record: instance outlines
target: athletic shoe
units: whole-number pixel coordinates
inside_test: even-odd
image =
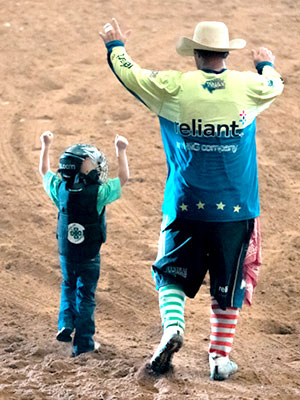
[[[94,350],[92,351],[96,352],[100,349],[101,345],[99,342],[94,341]]]
[[[72,357],[75,357],[81,354],[84,354],[94,352],[98,352],[101,346],[102,345],[98,342],[94,341],[94,348],[91,350],[86,351],[82,351],[78,353],[75,352],[73,348]]]
[[[225,356],[209,354],[210,374],[210,378],[217,381],[221,381],[226,380],[229,376],[233,374],[238,370],[238,366],[235,362],[231,361],[230,361],[228,356],[224,357]]]
[[[162,374],[170,371],[172,358],[175,352],[178,352],[182,346],[183,342],[183,338],[179,331],[174,331],[167,329],[164,333],[162,337],[161,341],[150,362],[150,366],[153,371],[158,374]]]
[[[56,336],[56,338],[58,341],[65,342],[71,342],[72,340],[71,333],[72,335],[73,329],[69,327],[63,327],[63,328],[59,330]]]

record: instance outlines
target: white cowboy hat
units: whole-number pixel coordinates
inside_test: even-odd
[[[199,23],[196,27],[194,33],[193,40],[186,37],[182,37],[177,41],[176,49],[179,54],[183,56],[190,56],[194,55],[194,49],[221,52],[225,52],[233,50],[245,48],[246,41],[242,39],[237,39],[229,40],[229,35],[227,26],[221,22],[217,22],[205,21]]]

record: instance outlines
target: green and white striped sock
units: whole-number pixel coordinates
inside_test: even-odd
[[[184,313],[185,301],[185,294],[179,286],[173,284],[171,285],[167,285],[159,289],[159,303],[160,311],[164,332],[171,330],[178,331],[182,335],[183,335],[185,327]]]

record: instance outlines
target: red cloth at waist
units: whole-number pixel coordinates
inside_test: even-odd
[[[257,217],[254,222],[254,227],[252,235],[250,239],[248,250],[246,256],[244,263],[244,278],[246,282],[246,289],[244,299],[244,304],[251,306],[252,302],[253,292],[258,282],[259,268],[262,262],[261,251],[261,245],[260,222],[259,217]]]

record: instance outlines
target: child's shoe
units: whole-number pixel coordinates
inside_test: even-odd
[[[56,337],[57,340],[63,342],[71,342],[72,340],[71,333],[72,335],[73,329],[69,327],[64,327],[60,329],[57,334]]]
[[[97,352],[98,352],[101,346],[101,344],[99,343],[100,342],[94,341],[94,350],[92,351]]]
[[[92,350],[82,351],[78,352],[78,348],[76,352],[74,348],[73,347],[72,357],[75,357],[81,354],[93,352],[97,352],[96,353],[100,350],[101,344],[99,342],[95,341],[94,342],[94,348]]]
[[[161,341],[150,362],[150,367],[155,373],[162,374],[170,370],[172,358],[175,352],[178,352],[182,346],[183,342],[183,338],[179,331],[171,329],[167,329],[164,333],[162,337]]]
[[[226,380],[229,376],[233,374],[238,370],[238,366],[235,362],[231,361],[230,361],[228,356],[225,357],[217,354],[209,354],[210,376],[210,378],[214,380],[221,381]]]

